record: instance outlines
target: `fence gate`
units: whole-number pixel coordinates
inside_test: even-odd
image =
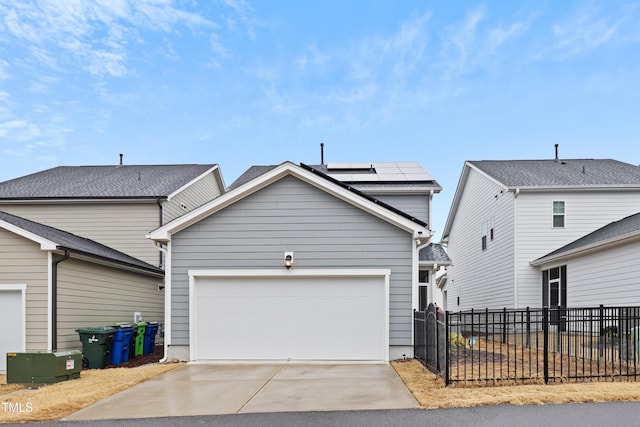
[[[414,329],[415,333],[414,348],[414,357],[420,360],[431,370],[435,372],[441,372],[446,365],[447,345],[445,322],[444,323],[445,313],[431,302],[424,312],[414,311]]]

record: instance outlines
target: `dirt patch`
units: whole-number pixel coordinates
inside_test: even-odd
[[[421,406],[428,409],[437,408],[466,407],[486,405],[509,404],[519,405],[532,404],[591,402],[624,401],[640,401],[640,383],[630,382],[589,382],[566,384],[540,385],[503,385],[499,382],[478,384],[473,382],[446,387],[442,379],[429,371],[417,360],[391,362],[393,366]]]

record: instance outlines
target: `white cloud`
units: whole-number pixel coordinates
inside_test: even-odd
[[[28,0],[20,2],[7,2],[0,0],[0,16],[4,16],[4,32],[15,39],[4,42],[19,46],[23,45],[22,51],[32,52],[32,57],[40,64],[57,70],[81,68],[99,77],[105,76],[120,77],[128,73],[129,45],[135,43],[144,43],[143,31],[160,32],[174,34],[181,26],[193,29],[202,28],[211,31],[217,27],[215,23],[202,16],[180,8],[171,0],[101,0],[97,1],[75,0]],[[220,42],[212,46],[218,55],[224,48]]]
[[[12,120],[0,124],[0,137],[8,140],[21,141],[28,141],[32,140],[40,135],[40,130],[36,125],[25,120]]]
[[[10,66],[10,65],[7,61],[0,59],[0,80],[5,80],[11,77],[9,70]]]
[[[554,47],[557,51],[561,51],[568,55],[576,55],[596,48],[610,41],[619,30],[625,18],[621,18],[613,20],[607,17],[596,17],[585,11],[582,11],[577,15],[564,22],[556,24],[552,27],[552,32],[555,39]]]

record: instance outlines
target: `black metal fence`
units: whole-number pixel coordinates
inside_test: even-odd
[[[414,312],[414,356],[421,361],[431,370],[442,375],[447,385],[458,382],[555,382],[597,380],[635,380],[640,376],[638,359],[640,355],[640,307],[615,307],[515,309],[487,310],[443,313],[431,304],[425,312]]]

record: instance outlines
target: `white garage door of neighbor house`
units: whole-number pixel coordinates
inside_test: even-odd
[[[6,352],[20,352],[25,350],[24,345],[24,323],[23,304],[23,295],[21,290],[4,290],[0,287],[0,372],[6,372]]]
[[[385,277],[240,277],[194,278],[192,311],[192,359],[200,360],[386,360],[388,356],[388,315]]]

